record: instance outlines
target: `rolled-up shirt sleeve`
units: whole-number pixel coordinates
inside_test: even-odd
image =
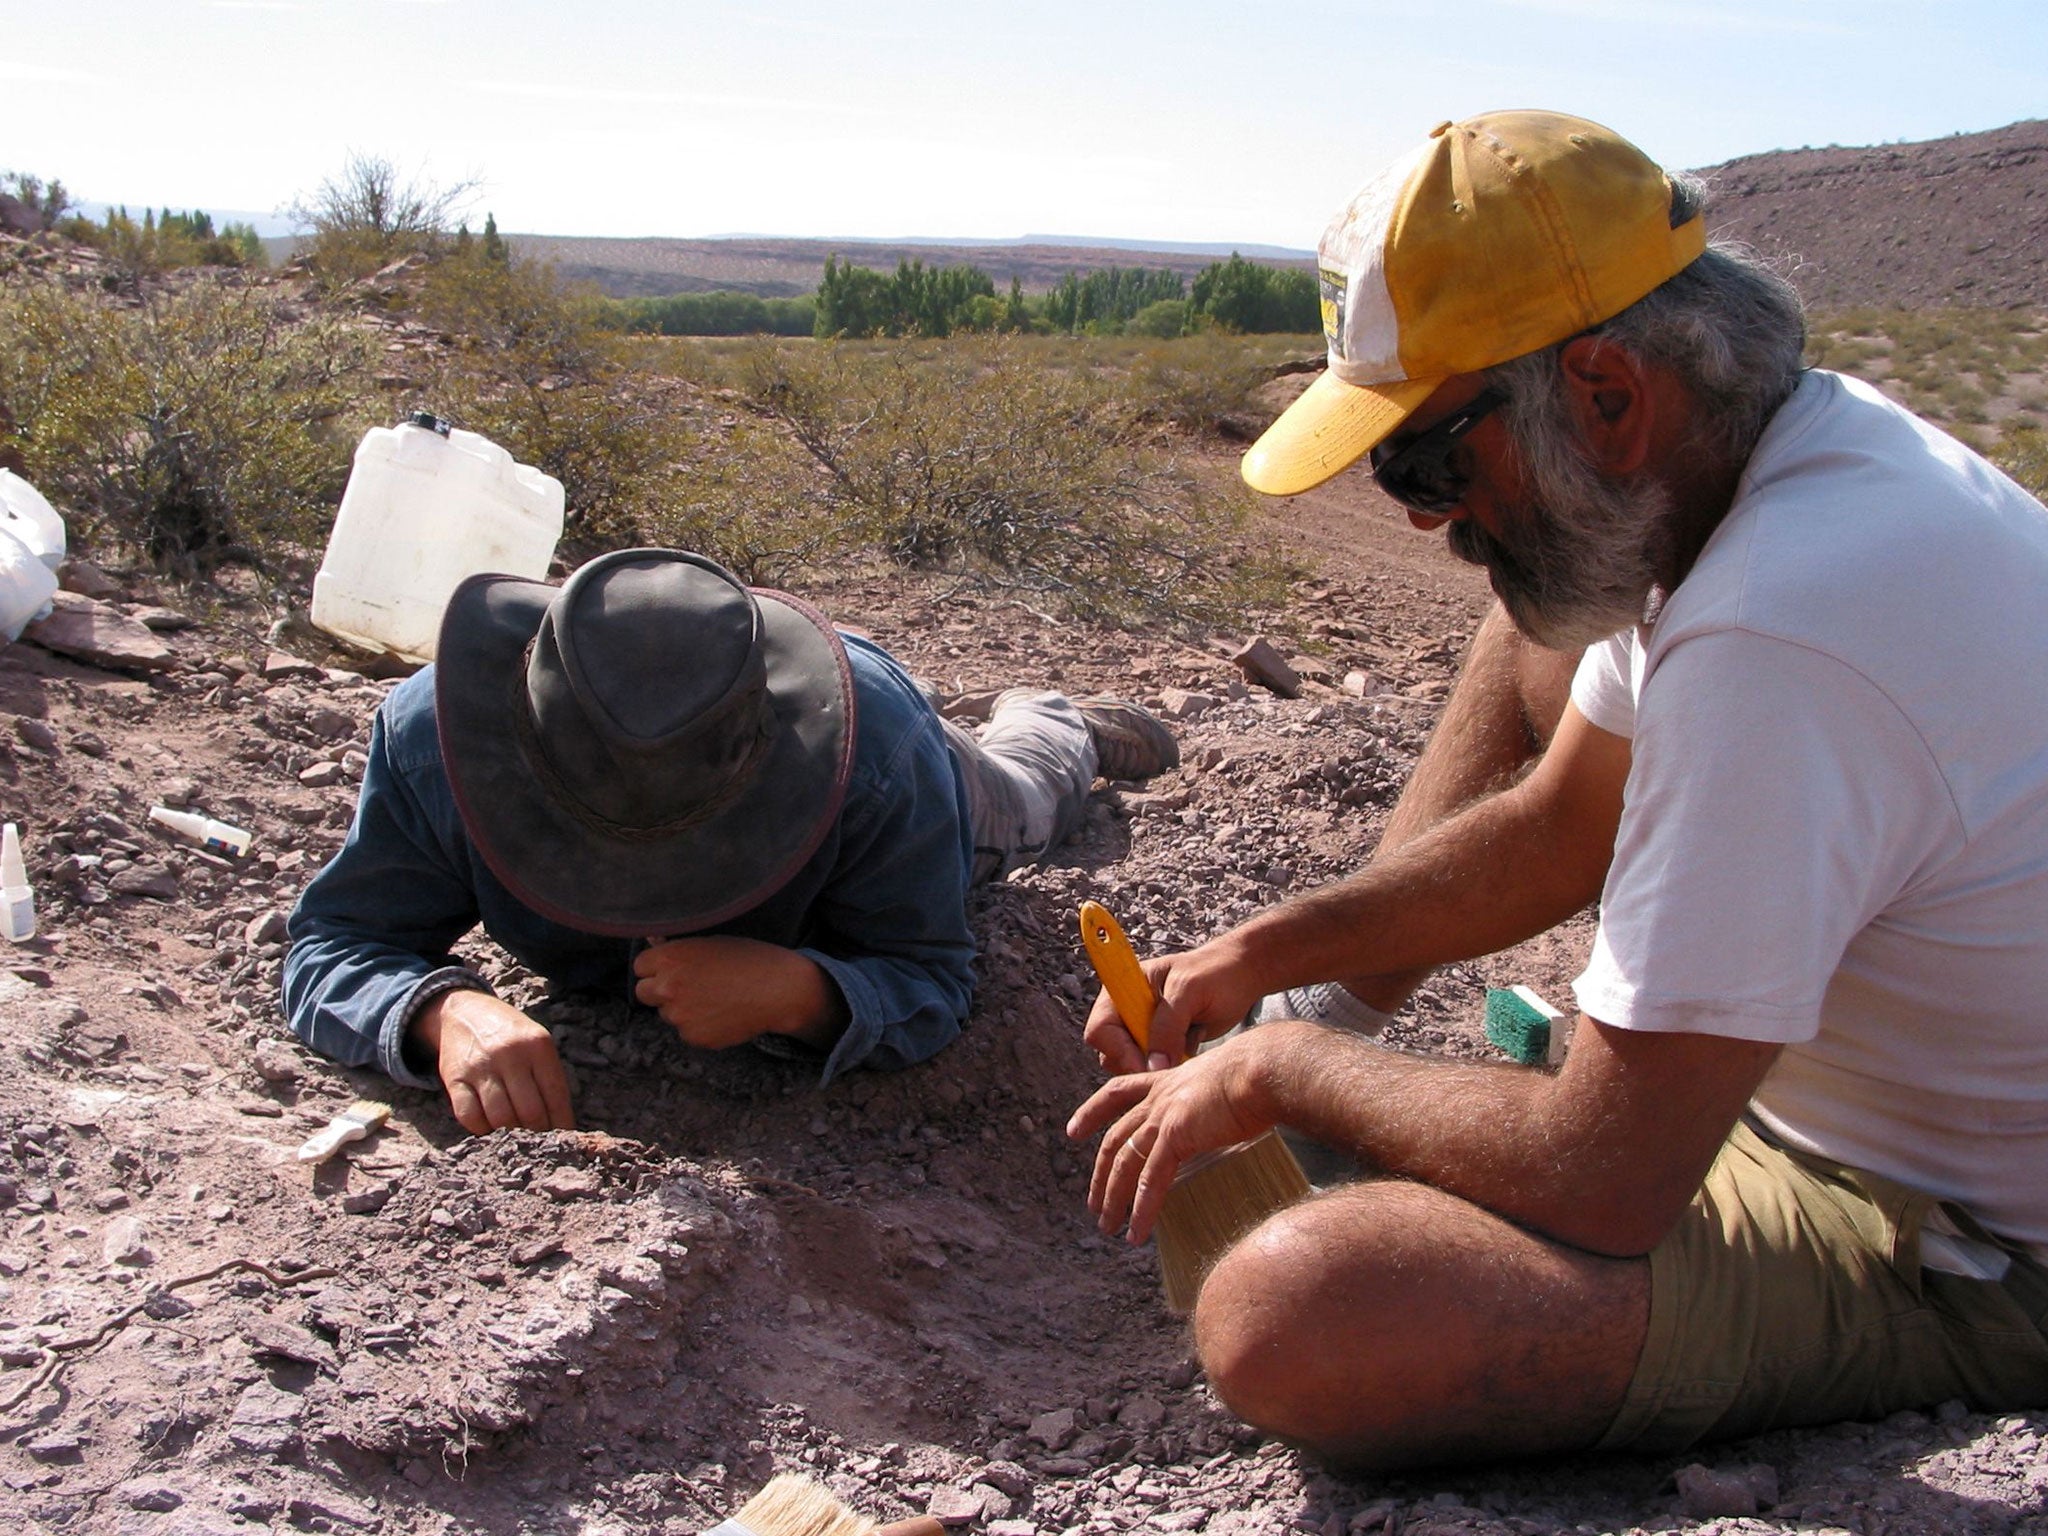
[[[924,1061],[957,1038],[973,1002],[975,945],[965,908],[971,843],[957,768],[935,717],[913,697],[882,701],[872,689],[863,699],[863,728],[881,752],[866,750],[848,795],[831,876],[814,898],[798,948],[832,977],[847,1005],[850,1021],[824,1062],[822,1081],[827,1083],[856,1064],[890,1069]]]
[[[421,1088],[439,1087],[430,1064],[406,1053],[407,1032],[419,1008],[433,997],[458,988],[490,990],[483,978],[451,958],[452,945],[478,923],[478,911],[465,848],[452,848],[436,830],[436,820],[422,804],[403,760],[409,710],[424,706],[419,690],[400,690],[379,709],[355,816],[342,849],[310,884],[292,912],[283,981],[284,1007],[292,1030],[307,1046],[349,1066],[374,1065],[400,1083]]]

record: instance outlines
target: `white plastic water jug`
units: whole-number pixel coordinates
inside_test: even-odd
[[[55,571],[10,531],[4,520],[0,520],[0,645],[18,638],[27,625],[48,613],[59,584]]]
[[[360,442],[313,592],[311,620],[319,628],[353,643],[420,662],[433,659],[443,610],[456,585],[475,573],[503,573],[537,580],[544,578],[564,523],[564,492],[560,481],[532,467],[516,463],[505,450],[476,433],[452,429],[425,412],[394,428],[371,429]]]
[[[63,518],[35,486],[10,470],[0,468],[0,528],[9,533],[53,571],[63,564],[67,547],[67,531]]]

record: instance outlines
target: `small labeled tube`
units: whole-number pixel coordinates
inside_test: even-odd
[[[196,813],[179,811],[159,805],[149,808],[148,820],[213,852],[235,856],[247,854],[253,835],[247,830]]]
[[[33,896],[28,880],[17,825],[9,821],[0,832],[0,936],[17,943],[33,937],[36,929]]]

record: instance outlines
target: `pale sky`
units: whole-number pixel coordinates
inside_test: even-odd
[[[1920,140],[2048,115],[2048,5],[2039,0],[1458,0],[1019,0],[1005,7],[927,0],[0,0],[0,168],[59,178],[81,200],[262,213],[282,208],[363,151],[439,184],[478,180],[471,221],[490,211],[508,234],[1006,237],[1041,234],[1307,247],[1360,182],[1441,120],[1501,107],[1548,107],[1607,122],[1668,166],[1697,167],[1765,149]]]

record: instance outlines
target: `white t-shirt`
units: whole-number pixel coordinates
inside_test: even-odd
[[[2048,510],[1978,457],[1855,380],[1814,371],[1772,421],[1742,476],[1732,509],[1653,624],[1590,649],[1574,681],[1573,701],[1595,726],[1632,738],[1632,765],[1592,959],[1574,987],[1582,1011],[1617,1028],[1709,1033],[1787,1045],[1751,1106],[1785,1142],[1957,1201],[1992,1231],[2039,1248],[2048,1242]]]

